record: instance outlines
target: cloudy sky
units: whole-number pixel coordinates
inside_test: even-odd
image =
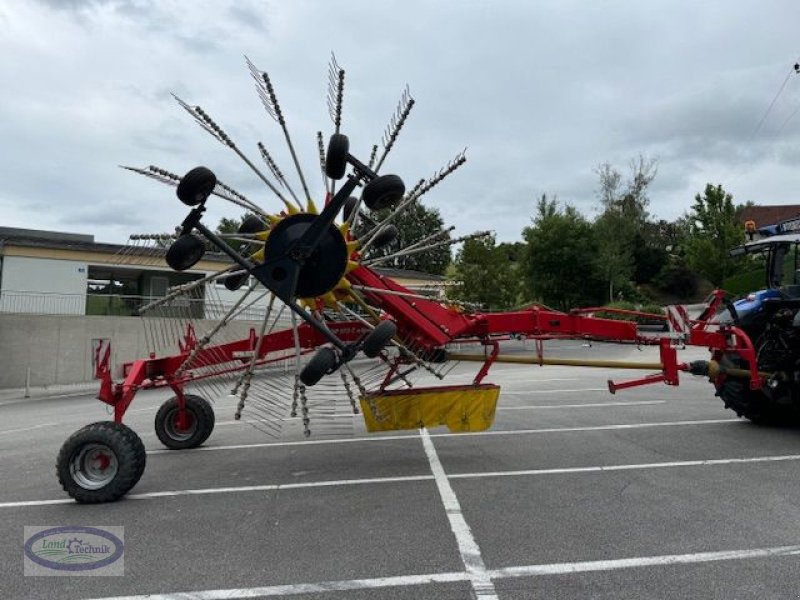
[[[121,242],[131,233],[170,231],[187,213],[170,188],[116,167],[154,164],[181,174],[200,163],[269,210],[280,205],[234,154],[207,135],[173,102],[171,91],[208,111],[252,158],[257,159],[256,141],[265,143],[286,173],[292,171],[279,127],[263,111],[244,63],[244,54],[271,76],[309,181],[318,197],[323,193],[316,154],[315,131],[332,132],[325,102],[327,63],[332,50],[347,74],[342,131],[350,137],[352,153],[366,161],[372,144],[377,143],[407,83],[417,104],[383,171],[399,173],[409,185],[432,174],[466,146],[468,163],[425,198],[461,233],[490,228],[504,241],[518,240],[539,194],[554,194],[591,217],[596,214],[596,165],[607,161],[623,170],[639,154],[658,159],[659,171],[651,192],[651,213],[670,220],[684,213],[707,182],[722,183],[737,200],[769,204],[800,204],[800,113],[800,78],[791,68],[800,55],[800,3],[788,0],[509,1],[245,0],[4,0],[0,5],[0,225],[90,233],[99,241]],[[209,224],[242,211],[217,199],[209,206]]]

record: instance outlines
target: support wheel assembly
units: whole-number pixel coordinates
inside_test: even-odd
[[[56,468],[59,481],[63,488],[72,498],[81,503],[97,503],[115,501],[124,495],[136,485],[144,471],[146,460],[145,448],[139,436],[126,425],[109,420],[88,425],[77,431],[64,442],[57,457]]]
[[[215,422],[215,414],[210,403],[198,395],[185,394],[185,419],[181,423],[178,399],[174,396],[162,404],[155,417],[155,432],[160,441],[168,448],[177,450],[194,448],[199,446],[208,439],[213,430]]]
[[[335,180],[339,180],[344,176],[347,166],[347,162],[349,150],[349,141],[346,135],[336,133],[331,136],[328,146],[325,163],[325,171],[328,177]]]
[[[377,177],[365,185],[362,195],[363,203],[371,210],[380,210],[391,207],[398,203],[402,198],[405,192],[405,184],[399,176],[390,174]]]
[[[165,259],[168,265],[175,271],[183,271],[189,269],[202,259],[206,249],[203,241],[194,235],[189,234],[181,236],[173,242],[167,251]]]
[[[317,351],[301,371],[299,378],[303,384],[310,387],[316,384],[325,375],[333,371],[337,365],[337,359],[336,354],[330,347],[320,347]]]
[[[364,340],[362,349],[365,355],[369,358],[376,358],[384,348],[397,333],[397,327],[393,321],[385,320],[380,323],[368,334]]]

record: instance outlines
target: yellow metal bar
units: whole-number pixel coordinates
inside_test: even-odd
[[[520,356],[498,355],[493,362],[502,363],[545,365],[578,366],[617,369],[663,370],[663,364],[659,362],[646,362],[624,361],[568,359],[554,358],[541,358],[530,356]],[[483,362],[487,360],[485,355],[448,353],[447,360],[460,361]]]

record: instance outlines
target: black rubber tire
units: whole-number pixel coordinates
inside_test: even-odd
[[[104,421],[87,425],[70,436],[61,447],[56,462],[56,471],[59,482],[68,495],[80,503],[97,503],[116,501],[133,488],[142,476],[146,463],[146,455],[144,446],[138,435],[126,425],[110,421]],[[88,466],[83,461],[92,459],[82,455],[93,451],[102,453],[116,463],[115,470],[103,476],[82,471]]]
[[[796,408],[791,405],[776,404],[763,390],[750,390],[749,379],[729,377],[717,389],[716,395],[722,399],[726,408],[733,410],[739,417],[743,417],[756,424],[769,425],[796,425],[800,416]],[[728,367],[746,368],[746,362],[739,360],[734,360],[724,355],[720,361],[721,366]]]
[[[342,208],[342,221],[349,221],[350,217],[358,202],[357,198],[353,196],[349,196],[345,201]]]
[[[391,207],[401,200],[405,192],[405,185],[401,178],[396,175],[391,174],[379,176],[365,185],[362,194],[362,199],[365,205],[371,210],[380,210]]]
[[[175,422],[178,412],[178,397],[172,397],[162,404],[156,414],[154,424],[157,437],[169,449],[177,450],[194,448],[199,446],[208,439],[214,429],[215,421],[215,414],[213,408],[209,402],[200,396],[189,394],[185,394],[185,407],[191,421],[190,428],[185,434],[176,430]]]
[[[399,235],[398,229],[392,224],[388,224],[375,235],[370,245],[374,248],[381,248],[395,241]]]
[[[365,338],[362,345],[362,349],[365,355],[370,358],[374,358],[378,356],[397,332],[397,325],[392,321],[384,320],[375,327]]]
[[[176,193],[181,202],[189,206],[195,206],[205,202],[214,189],[217,183],[217,179],[214,173],[210,169],[201,166],[193,169],[186,173],[177,186]]]
[[[340,134],[333,134],[330,138],[325,159],[325,171],[327,176],[332,179],[337,180],[341,179],[345,174],[349,151],[349,141],[346,135]]]
[[[256,233],[264,231],[268,228],[266,224],[259,216],[252,214],[246,215],[238,229],[238,233]]]
[[[249,272],[243,272],[243,273],[231,275],[227,276],[223,281],[225,288],[231,291],[235,291],[241,288],[248,280],[250,275]]]
[[[166,262],[174,271],[183,271],[189,269],[201,260],[206,250],[204,242],[197,237],[191,234],[181,236],[172,243],[166,253]]]
[[[318,383],[323,376],[333,371],[337,365],[337,359],[336,354],[330,347],[320,347],[302,370],[300,374],[300,379],[303,384],[310,387]]]

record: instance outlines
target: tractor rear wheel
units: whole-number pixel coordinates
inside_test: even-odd
[[[135,486],[143,474],[146,462],[145,448],[139,436],[125,425],[111,421],[104,421],[88,425],[77,431],[64,442],[57,457],[56,468],[58,479],[64,490],[79,503],[95,503],[115,501],[124,495]]]
[[[213,430],[215,423],[215,414],[209,402],[200,396],[189,394],[185,394],[185,411],[186,421],[183,425],[179,421],[179,407],[177,397],[172,397],[161,405],[155,417],[155,431],[158,438],[167,448],[176,450],[194,448],[199,446],[208,439]]]
[[[727,377],[717,389],[716,395],[722,399],[726,407],[734,411],[739,417],[743,417],[757,424],[772,425],[783,425],[796,423],[799,417],[798,412],[792,405],[780,404],[776,402],[762,389],[756,390],[750,389],[748,379],[742,378]],[[746,368],[746,363],[739,359],[733,359],[724,355],[719,362],[722,367]]]

